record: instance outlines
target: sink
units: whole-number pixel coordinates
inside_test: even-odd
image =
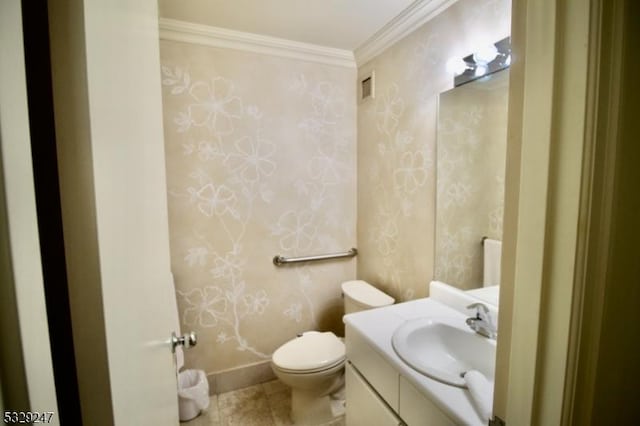
[[[402,360],[414,369],[429,377],[449,385],[465,388],[466,384],[461,374],[470,370],[476,370],[483,374],[490,381],[494,381],[496,341],[481,336],[467,328],[463,320],[456,320],[448,318],[420,318],[408,321],[397,328],[392,337],[392,344],[395,351]]]

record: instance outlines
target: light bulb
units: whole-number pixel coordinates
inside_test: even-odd
[[[467,65],[465,61],[460,58],[452,57],[447,61],[446,66],[447,73],[451,73],[457,76],[463,73],[467,69]]]
[[[507,66],[510,66],[511,60],[511,55],[508,55],[506,59],[505,60],[504,64]]]
[[[487,45],[483,46],[475,52],[473,56],[476,63],[488,63],[494,60],[498,53],[496,46],[492,44]]]
[[[485,75],[488,70],[488,68],[486,65],[482,64],[478,64],[475,70],[475,76],[478,77]]]

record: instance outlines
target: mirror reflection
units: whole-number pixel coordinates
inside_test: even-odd
[[[437,176],[435,274],[436,279],[464,290],[498,285],[500,280],[500,258],[503,218],[509,71],[504,70],[445,92],[439,95],[437,143]]]

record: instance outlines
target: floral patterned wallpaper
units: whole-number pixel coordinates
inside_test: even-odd
[[[375,71],[376,98],[362,101],[358,107],[358,277],[376,285],[400,301],[427,296],[428,284],[434,277],[436,196],[436,131],[438,94],[453,87],[453,76],[446,71],[446,63],[449,58],[466,56],[484,44],[502,39],[510,33],[510,0],[461,0],[360,68],[358,76],[366,76],[371,70]]]
[[[341,331],[342,304],[340,283],[355,278],[355,260],[276,268],[272,263],[273,255],[304,255],[347,250],[356,245],[356,115],[354,70],[287,59],[162,40],[161,53],[171,256],[182,330],[198,332],[200,343],[186,353],[186,364],[213,373],[269,359],[274,350],[297,333],[309,329]]]
[[[435,278],[462,289],[470,289],[482,286],[483,278],[483,249],[481,243],[483,236],[502,241],[508,100],[508,71],[503,71],[456,88],[440,95],[438,123],[436,246]]]

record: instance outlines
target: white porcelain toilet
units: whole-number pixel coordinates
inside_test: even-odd
[[[273,353],[271,365],[276,376],[284,383],[292,388],[292,399],[291,418],[296,425],[314,425],[328,422],[341,413],[332,402],[331,395],[338,393],[344,387],[344,365],[346,356],[344,342],[332,332],[309,331],[285,343]],[[364,281],[358,280],[343,283],[342,288],[344,299],[345,313],[351,313],[363,310],[394,304],[394,299]]]

